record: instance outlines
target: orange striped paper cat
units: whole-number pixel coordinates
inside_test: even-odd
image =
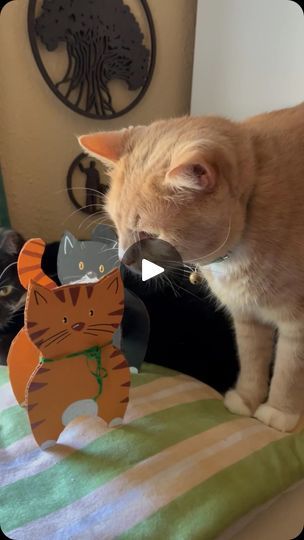
[[[22,328],[13,341],[10,348],[7,360],[11,385],[15,396],[19,404],[23,406],[25,399],[25,392],[28,381],[31,375],[38,364],[40,354],[39,350],[29,338],[24,328]],[[31,280],[49,289],[57,287],[56,283],[43,272],[41,265],[42,258],[45,248],[45,242],[39,238],[35,238],[26,242],[21,251],[18,258],[18,274],[20,282],[24,289],[28,289]]]
[[[39,447],[45,449],[55,444],[60,434],[70,421],[79,416],[100,416],[110,427],[121,423],[129,400],[130,374],[129,367],[122,353],[112,345],[112,335],[122,320],[124,300],[124,290],[119,269],[115,269],[95,283],[67,285],[50,289],[34,282],[29,285],[25,314],[25,330],[32,343],[40,352],[40,360],[29,380],[26,391],[26,405],[33,434]]]

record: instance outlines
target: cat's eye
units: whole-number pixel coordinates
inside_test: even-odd
[[[89,315],[91,318],[94,314],[94,310],[90,310],[89,313]]]
[[[5,286],[0,289],[0,297],[5,297],[9,295],[12,291],[13,290],[13,286],[9,285],[7,286]]]
[[[105,269],[104,265],[101,264],[99,267],[99,272],[102,273],[103,273]]]
[[[79,268],[82,272],[84,269],[84,263],[85,262],[81,261],[79,263]]]
[[[63,322],[65,325],[68,321],[67,317],[63,317]]]

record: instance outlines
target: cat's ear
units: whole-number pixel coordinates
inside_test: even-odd
[[[73,235],[73,234],[66,230],[61,240],[59,250],[65,255],[69,255],[70,253],[73,249],[78,241],[77,240]]]
[[[103,224],[100,224],[96,226],[97,227],[93,230],[91,238],[94,241],[100,242],[104,244],[109,244],[113,246],[117,241],[117,236],[114,229],[113,228]]]
[[[113,164],[120,159],[124,152],[125,147],[130,131],[132,127],[126,128],[117,131],[101,132],[79,136],[78,141],[80,145],[89,155],[93,156],[102,161],[109,164]]]
[[[20,234],[13,230],[9,229],[0,229],[0,248],[8,254],[14,255],[19,253],[21,249],[24,244],[24,240]]]
[[[176,192],[187,190],[199,192],[211,193],[216,188],[217,173],[216,168],[201,156],[197,154],[193,154],[182,158],[173,164],[167,173],[165,179],[165,185],[170,189]]]

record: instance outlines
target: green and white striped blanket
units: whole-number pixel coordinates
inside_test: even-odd
[[[98,420],[91,418],[76,420],[65,430],[56,449],[46,452],[39,451],[31,436],[25,412],[15,403],[8,381],[6,368],[0,368],[0,526],[9,538],[24,540],[122,539],[127,540],[212,540],[242,516],[273,498],[304,477],[304,425],[295,434],[285,435],[265,426],[254,419],[232,415],[224,407],[221,396],[209,387],[189,377],[145,363],[143,373],[133,376],[130,403],[124,425],[119,428],[108,429]]]

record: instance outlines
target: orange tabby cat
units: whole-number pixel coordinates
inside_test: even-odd
[[[108,164],[112,182],[107,201],[107,209],[117,228],[121,254],[137,237],[137,233],[145,231],[171,243],[178,249],[185,261],[197,263],[215,295],[232,315],[236,332],[241,368],[236,387],[225,395],[225,403],[229,410],[235,413],[254,416],[269,425],[283,431],[290,431],[295,427],[304,408],[304,103],[294,107],[258,116],[240,123],[221,118],[209,117],[195,118],[187,117],[156,122],[147,127],[142,126],[114,132],[85,135],[79,138],[81,146],[88,152]],[[269,369],[273,351],[275,328],[279,333],[273,377],[269,388]]]

